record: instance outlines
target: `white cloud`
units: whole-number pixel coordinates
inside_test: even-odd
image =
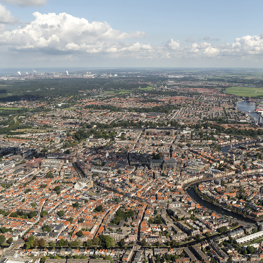
[[[1,34],[0,35],[0,42],[2,45],[6,45],[16,50],[35,50],[47,52],[46,51],[96,53],[101,53],[132,52],[137,52],[141,50],[147,51],[151,49],[150,45],[137,43],[133,44],[128,44],[124,41],[128,39],[140,38],[146,35],[142,32],[136,32],[128,33],[115,30],[106,22],[93,22],[89,23],[86,19],[74,17],[66,13],[56,14],[55,13],[43,14],[36,12],[33,14],[36,19],[29,24],[11,31],[7,31]]]
[[[236,38],[235,42],[232,45],[230,49],[230,51],[232,51],[236,53],[241,53],[244,55],[249,54],[247,55],[252,55],[263,54],[263,38],[262,40],[261,36],[252,36],[248,35],[240,38]]]
[[[12,15],[10,11],[6,9],[6,7],[0,4],[0,25],[1,23],[4,24],[14,23],[15,22],[15,18]]]
[[[196,43],[192,44],[191,48],[190,48],[189,52],[194,54],[194,56],[202,56],[213,57],[219,55],[220,52],[218,48],[214,47],[213,47],[211,43],[203,42],[199,44]]]
[[[21,53],[21,58],[33,52],[38,55],[32,56],[28,56],[31,60],[35,59],[52,60],[62,61],[62,58],[79,59],[86,57],[96,60],[110,58],[117,58],[130,60],[143,59],[147,61],[172,61],[189,61],[193,58],[197,61],[202,61],[203,58],[211,61],[232,59],[243,60],[255,58],[263,54],[263,36],[244,36],[236,39],[231,43],[227,43],[215,44],[213,39],[206,37],[207,41],[191,43],[184,45],[175,39],[171,39],[164,44],[156,46],[146,43],[142,43],[141,38],[146,36],[146,33],[137,31],[130,33],[124,32],[114,29],[106,22],[101,22],[97,21],[91,22],[83,18],[75,17],[66,13],[56,14],[55,13],[43,14],[36,12],[33,14],[36,19],[29,23],[12,30],[7,30],[3,31],[3,24],[0,23],[0,43],[2,54],[14,54],[18,57]],[[0,5],[0,15],[2,23],[11,23],[14,19],[9,11]],[[57,54],[65,56],[59,58]]]
[[[197,58],[207,57],[228,58],[226,57],[232,58],[247,59],[256,58],[256,56],[263,55],[263,39],[262,35],[256,36],[252,36],[249,35],[234,39],[236,40],[232,43],[225,43],[216,45],[208,42],[194,43],[189,46],[181,46],[179,42],[172,39],[166,44],[166,49],[162,50],[165,52],[170,51],[168,56],[172,58],[179,57],[183,57],[188,58],[192,57]],[[214,41],[214,38],[209,40]],[[175,51],[177,52],[170,52]]]
[[[175,41],[172,39],[171,38],[169,42],[168,40],[167,47],[173,50],[177,50],[180,49],[180,42],[177,40]]]
[[[15,4],[23,7],[28,6],[41,6],[46,4],[48,0],[2,0],[4,3],[9,4]]]

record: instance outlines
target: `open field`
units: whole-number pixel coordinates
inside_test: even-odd
[[[17,129],[15,130],[10,131],[13,132],[20,132],[23,133],[21,132],[26,133],[42,133],[47,132],[47,130],[33,129]]]
[[[263,88],[259,88],[241,87],[230,87],[232,88],[227,88],[226,91],[227,94],[231,94],[233,95],[247,97],[256,97],[263,96]]]
[[[139,90],[148,91],[153,89],[153,87],[152,86],[148,86],[145,88],[139,88]]]
[[[120,90],[116,91],[105,91],[104,94],[106,95],[110,94],[111,95],[117,95],[130,93],[133,91],[131,90]]]
[[[25,110],[25,108],[18,108],[4,107],[0,107],[0,111],[3,110],[17,111],[20,110]]]

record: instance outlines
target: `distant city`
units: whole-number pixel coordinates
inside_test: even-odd
[[[42,71],[36,69],[29,71],[18,71],[0,76],[0,242],[2,258],[9,262],[18,259],[22,262],[33,260],[43,263],[66,262],[223,262],[260,261],[263,256],[261,245],[263,234],[263,127],[262,119],[263,105],[263,73],[259,70],[211,69],[97,69],[56,72],[52,70]]]

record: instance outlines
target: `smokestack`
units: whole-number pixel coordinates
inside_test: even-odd
[[[20,75],[21,75],[21,72],[20,71],[16,72]]]
[[[66,74],[69,75],[68,71],[66,71]]]

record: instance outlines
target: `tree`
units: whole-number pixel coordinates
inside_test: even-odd
[[[40,263],[45,263],[45,262],[48,257],[47,256],[43,256],[40,261]]]
[[[43,231],[46,232],[51,232],[51,229],[48,225],[44,225],[42,228]]]
[[[37,239],[35,239],[34,243],[34,247],[39,247],[39,240]]]
[[[100,235],[99,237],[101,245],[105,248],[107,248],[107,249],[112,247],[113,245],[113,240],[110,236]]]
[[[103,210],[103,209],[102,205],[97,206],[94,210],[94,212],[102,212]]]
[[[126,243],[125,243],[124,239],[121,239],[119,243],[119,245],[122,249],[124,247]]]
[[[28,249],[35,246],[34,245],[35,240],[34,236],[29,236],[31,237],[28,237],[26,244],[26,249]]]
[[[206,232],[205,234],[207,238],[211,236],[210,232]]]
[[[61,239],[57,242],[57,246],[61,247],[65,246],[66,243],[69,243],[63,239]]]
[[[41,239],[36,239],[35,242],[36,245],[34,246],[43,247],[41,248],[45,247],[46,243],[46,240],[43,238],[39,238]]]
[[[105,260],[111,260],[111,257],[109,256],[105,256]]]
[[[227,231],[227,227],[225,226],[221,227],[218,229],[219,234],[220,233],[223,233]]]
[[[23,192],[26,194],[30,192],[32,190],[28,188]]]
[[[79,208],[80,206],[78,202],[77,202],[72,205],[74,209],[75,208]]]
[[[34,211],[31,211],[28,215],[29,220],[30,219],[36,216],[38,214]]]
[[[93,244],[92,240],[88,239],[86,243],[86,244],[88,248],[92,248]]]
[[[53,190],[58,194],[56,195],[60,194],[60,186],[56,186]]]
[[[10,246],[11,243],[12,245],[13,239],[11,236],[7,241],[7,242]]]
[[[65,213],[63,210],[61,210],[57,212],[57,214],[59,217],[63,217]]]
[[[79,247],[81,245],[81,241],[80,240],[77,240],[70,242],[70,246],[73,247]]]
[[[200,241],[200,234],[197,234],[195,237],[196,240],[199,241]]]
[[[79,223],[83,223],[84,221],[83,217],[82,219],[81,217],[79,220]]]
[[[76,234],[78,237],[82,237],[83,236],[83,232],[81,230],[76,233]]]
[[[4,235],[0,235],[0,245],[2,245],[5,241],[5,236]]]
[[[247,248],[247,252],[250,254],[254,254],[257,253],[257,249],[251,246],[248,246]]]
[[[95,245],[99,245],[100,241],[101,240],[97,237],[96,236],[93,240],[93,244]]]
[[[51,171],[49,171],[46,175],[45,177],[50,179],[54,178],[54,177]]]
[[[146,239],[143,239],[141,243],[141,246],[144,246],[142,247],[147,246],[147,244]]]
[[[96,236],[93,240],[93,245],[97,246],[98,244],[99,246],[100,241],[101,240],[97,237]]]
[[[28,236],[27,242],[29,242],[32,248],[34,243],[35,237],[34,236],[30,236],[29,238]]]
[[[179,244],[176,240],[172,240],[172,247],[178,247],[179,245]]]
[[[42,210],[40,214],[41,218],[42,218],[48,215],[48,212],[43,210],[43,212]]]
[[[57,245],[52,241],[49,243],[49,246],[54,247]]]

